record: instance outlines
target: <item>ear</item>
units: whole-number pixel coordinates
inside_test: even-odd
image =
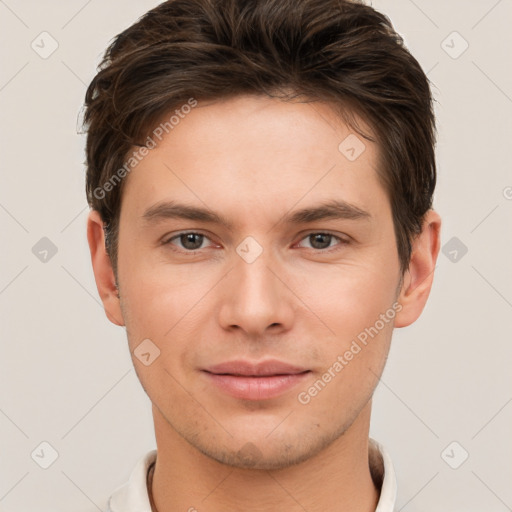
[[[124,322],[113,270],[110,259],[106,250],[103,226],[104,224],[98,211],[92,209],[89,213],[87,223],[87,236],[91,255],[91,259],[97,288],[101,299],[103,303],[106,315],[111,322],[120,326],[124,326]]]
[[[395,317],[395,327],[404,327],[410,325],[418,319],[427,301],[433,283],[434,271],[440,247],[440,238],[441,218],[432,208],[425,216],[421,233],[413,240],[409,269],[405,272],[402,286],[397,301],[403,306]]]

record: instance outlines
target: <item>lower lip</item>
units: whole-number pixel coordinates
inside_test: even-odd
[[[205,371],[206,376],[219,388],[225,392],[236,398],[247,400],[262,400],[277,397],[305,380],[311,372],[309,371],[304,373],[258,377],[252,377],[215,374]]]

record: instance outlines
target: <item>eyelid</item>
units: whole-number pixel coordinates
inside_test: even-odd
[[[348,235],[344,237],[329,231],[330,230],[320,230],[312,230],[302,235],[298,243],[302,242],[305,239],[314,234],[321,234],[328,235],[338,240],[339,243],[337,245],[323,249],[305,248],[313,251],[319,253],[328,253],[334,251],[338,249],[342,246],[350,244],[352,240]]]
[[[296,245],[313,234],[322,234],[331,236],[340,242],[335,246],[324,249],[304,248],[305,249],[309,249],[318,253],[328,253],[337,250],[341,246],[350,244],[352,240],[347,234],[345,238],[328,230],[320,230],[311,230],[302,234],[298,242],[293,245]],[[214,243],[215,243],[209,236],[200,230],[185,230],[172,235],[168,238],[164,236],[164,241],[162,241],[162,245],[171,245],[172,240],[179,239],[182,235],[191,234],[196,234],[200,235]],[[176,248],[174,250],[178,252],[190,254],[197,254],[204,249],[192,250],[187,250]]]
[[[211,236],[201,231],[202,230],[188,230],[180,231],[170,236],[167,235],[162,238],[162,245],[170,244],[173,240],[178,239],[184,235],[191,234],[195,234],[200,235],[209,240],[210,242],[215,243]],[[199,250],[191,251],[187,251],[180,249],[176,249],[182,252],[195,253],[199,252]]]

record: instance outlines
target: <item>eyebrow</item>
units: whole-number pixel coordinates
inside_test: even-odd
[[[319,205],[290,212],[281,219],[278,223],[290,224],[294,225],[315,222],[320,220],[335,219],[358,220],[371,220],[372,216],[371,214],[355,205],[342,200],[330,200]],[[166,219],[183,219],[202,222],[219,224],[233,232],[233,223],[221,215],[205,208],[183,204],[175,201],[164,201],[156,204],[150,207],[143,213],[142,218],[146,224],[157,223]]]

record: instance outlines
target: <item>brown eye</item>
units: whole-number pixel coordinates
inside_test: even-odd
[[[301,240],[308,240],[310,245],[309,248],[325,252],[328,252],[327,249],[336,249],[336,246],[340,246],[348,244],[349,242],[335,235],[329,233],[319,232],[311,233]],[[333,241],[338,241],[338,244],[331,245]]]
[[[192,232],[187,232],[185,233],[181,233],[172,237],[162,244],[167,245],[168,244],[174,246],[178,245],[176,250],[184,252],[192,252],[197,251],[202,248],[204,240],[209,240],[206,236],[200,233]],[[176,240],[178,243],[177,245]]]
[[[325,249],[329,247],[332,240],[333,236],[328,234],[322,233],[317,234],[309,235],[310,242],[313,248],[318,249]]]

